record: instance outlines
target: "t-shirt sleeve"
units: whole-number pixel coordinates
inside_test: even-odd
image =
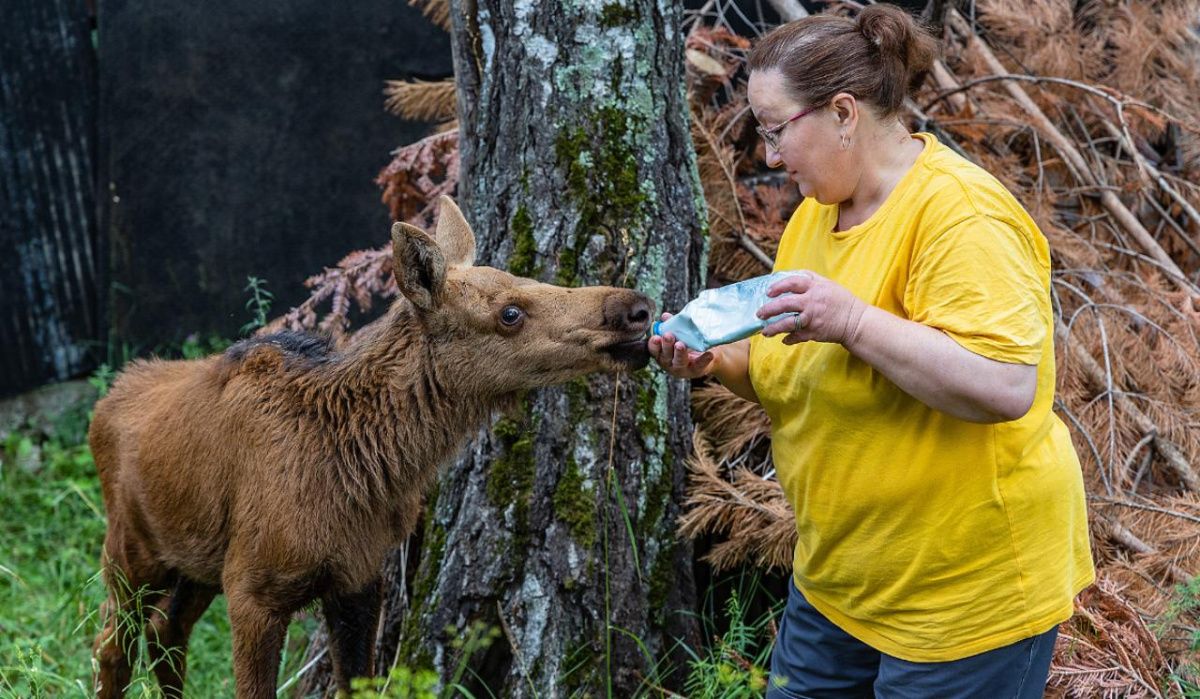
[[[975,215],[953,226],[934,238],[915,254],[905,292],[905,304],[912,320],[941,330],[968,350],[988,358],[1009,363],[1038,364],[1047,335],[1047,322],[1041,309],[1048,304],[1045,274],[1031,240],[1009,224],[989,216]]]

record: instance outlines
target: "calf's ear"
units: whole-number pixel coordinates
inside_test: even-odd
[[[445,285],[446,271],[446,261],[437,243],[424,232],[414,226],[401,222],[395,222],[392,228],[393,260],[393,271],[399,290],[419,311],[426,312],[432,310],[440,304]]]
[[[443,195],[439,197],[439,214],[436,232],[436,238],[445,258],[447,266],[472,266],[475,260],[476,250],[476,243],[474,234],[460,209],[449,196]]]

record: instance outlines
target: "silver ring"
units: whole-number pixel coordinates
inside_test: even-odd
[[[794,317],[794,332],[799,332],[804,328],[804,324],[800,313],[797,313]]]

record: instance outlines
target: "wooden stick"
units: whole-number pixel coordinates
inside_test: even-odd
[[[966,104],[966,95],[958,91],[962,87],[947,66],[940,59],[934,61],[930,74],[938,86],[943,90],[954,90],[946,98],[951,104],[952,112],[962,111]]]
[[[1176,202],[1195,225],[1200,226],[1200,212],[1168,182],[1161,172],[1138,151],[1130,136],[1129,137],[1109,121],[1105,120],[1104,123],[1110,134],[1122,142],[1123,146],[1139,166],[1159,188]],[[1185,240],[1194,251],[1197,243],[1184,235]]]
[[[1087,184],[1100,185],[1087,163],[1076,147],[1052,122],[1018,83],[1015,79],[1004,79],[1004,85],[1009,94],[1027,113],[1044,138],[1052,144]],[[1188,279],[1178,266],[1154,239],[1136,217],[1113,192],[1107,189],[1101,189],[1099,196],[1102,205],[1133,237],[1144,250],[1163,267],[1176,273],[1178,278]],[[973,31],[957,10],[951,8],[947,15],[953,29],[967,39],[968,45],[977,51],[994,74],[1007,76],[1009,72],[982,39]],[[1192,289],[1184,287],[1189,293],[1193,293]]]
[[[798,0],[768,0],[769,4],[773,7],[780,16],[783,22],[789,22],[809,16],[809,12],[805,9]]]
[[[760,248],[749,239],[746,223],[742,207],[737,197],[737,181],[733,166],[722,157],[718,140],[701,121],[695,118],[693,126],[693,133],[698,130],[719,165],[731,192],[734,208],[738,218],[738,225],[732,233],[740,246],[769,270],[774,268],[774,261]]]
[[[1164,514],[1191,521],[1196,523],[1200,523],[1200,517],[1183,512],[1178,511],[1152,505],[1148,505],[1115,498],[1111,498],[1099,495],[1088,495],[1088,500],[1095,500],[1115,505]]]
[[[1104,524],[1110,539],[1124,547],[1138,554],[1153,556],[1158,556],[1159,552],[1134,534],[1134,533],[1112,517],[1098,513]],[[1166,571],[1177,583],[1187,583],[1191,577],[1174,563],[1167,563]]]
[[[1154,447],[1186,488],[1194,492],[1200,492],[1200,479],[1180,448],[1168,439],[1149,417],[1139,409],[1127,395],[1119,391],[1112,391],[1112,398],[1131,419],[1138,430],[1144,434],[1151,435]],[[1080,343],[1069,341],[1067,328],[1060,319],[1056,321],[1055,335],[1057,344],[1069,348],[1071,359],[1081,366],[1087,378],[1097,387],[1106,387],[1108,383],[1105,372]]]

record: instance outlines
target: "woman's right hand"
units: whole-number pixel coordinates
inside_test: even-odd
[[[709,375],[714,367],[715,354],[714,348],[702,353],[691,350],[683,343],[678,341],[672,333],[659,336],[651,336],[648,342],[649,353],[657,362],[661,368],[672,376],[683,379],[693,379]],[[671,317],[671,313],[663,313],[661,320],[665,321]]]

